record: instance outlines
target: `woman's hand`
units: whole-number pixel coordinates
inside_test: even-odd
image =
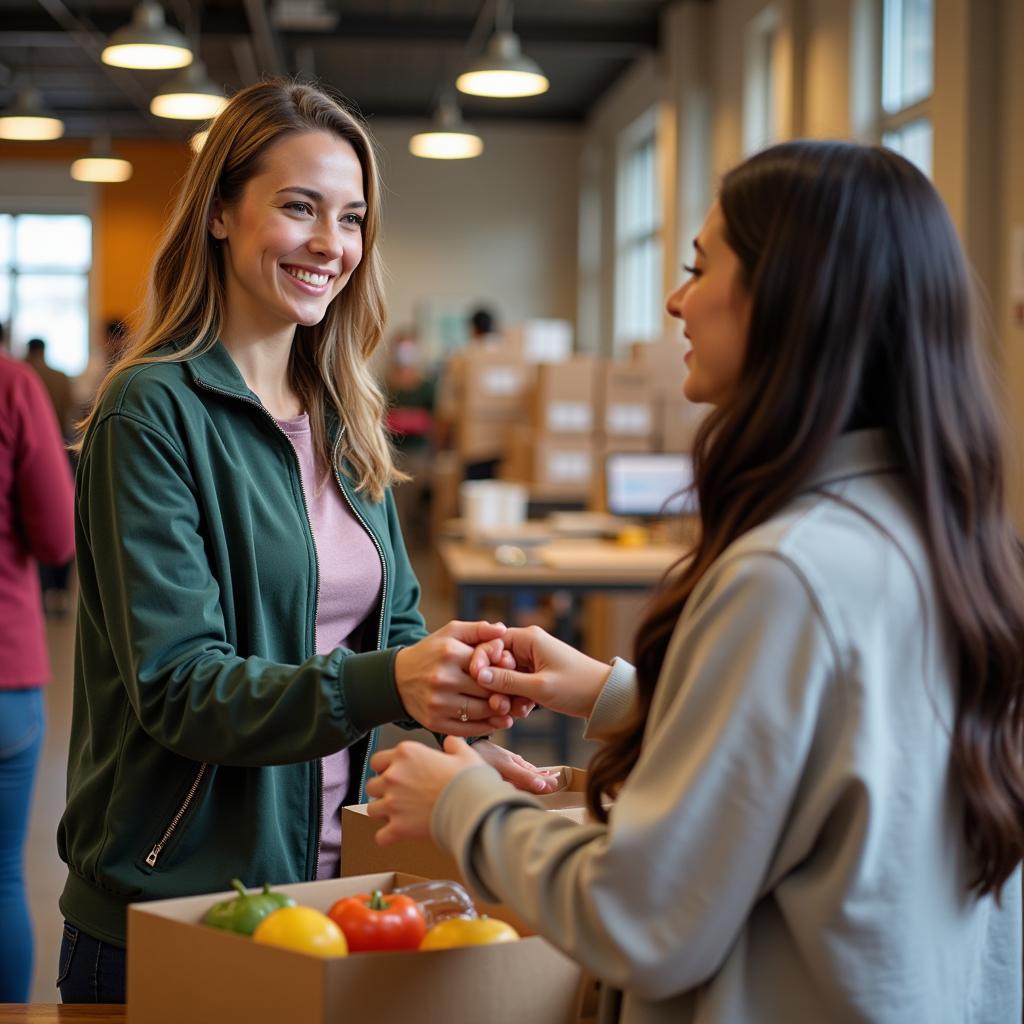
[[[536,794],[544,794],[552,792],[560,785],[561,777],[559,773],[554,773],[538,768],[519,755],[488,740],[484,740],[474,744],[471,749],[486,762],[496,769],[503,778],[521,790]]]
[[[405,741],[390,749],[377,752],[371,759],[370,766],[377,774],[367,782],[367,793],[373,798],[366,809],[369,817],[386,819],[388,823],[376,833],[376,843],[382,847],[404,840],[430,838],[430,821],[434,806],[442,791],[457,774],[467,768],[484,763],[472,747],[456,737],[448,736],[445,740],[443,752],[414,741]]]
[[[476,736],[511,727],[512,719],[507,711],[494,711],[488,701],[490,693],[478,685],[468,674],[468,667],[475,648],[504,635],[506,627],[499,623],[453,621],[417,643],[400,650],[395,658],[394,674],[399,696],[407,714],[429,730],[459,736]],[[498,648],[488,648],[495,651],[495,662],[499,665],[511,663]],[[498,708],[511,706],[508,700],[495,702]],[[484,654],[479,654],[481,663],[488,657]]]
[[[479,646],[474,652],[469,664],[469,672],[482,688],[492,691],[491,709],[510,707],[506,702],[517,697],[567,715],[588,718],[611,670],[611,666],[585,655],[536,626],[508,629],[492,642]],[[514,670],[495,663],[494,648],[500,642],[504,651],[512,654],[518,667]]]

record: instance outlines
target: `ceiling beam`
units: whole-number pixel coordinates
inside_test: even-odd
[[[117,74],[114,69],[103,63],[100,56],[106,37],[75,16],[61,0],[37,0],[40,5],[60,27],[65,33],[75,39],[79,46],[91,57],[106,76],[137,108],[153,129],[163,135],[170,134],[164,119],[154,117],[149,111],[149,95],[132,77]]]
[[[440,43],[464,45],[474,29],[473,18],[434,16],[342,15],[338,28],[330,32],[276,32],[271,25],[261,0],[245,0],[244,9],[230,10],[214,9],[203,12],[202,37],[255,35],[258,53],[261,43],[258,37],[265,33],[289,45],[315,45],[320,43],[375,42],[406,45],[435,46]],[[642,21],[636,18],[614,22],[588,23],[569,20],[516,19],[515,29],[525,48],[535,45],[555,45],[583,50],[594,49],[629,56],[655,50],[658,44],[658,26],[656,21]],[[4,14],[0,45],[67,46],[60,32],[52,32],[52,22],[30,11]],[[96,31],[105,35],[124,25],[127,19],[97,12],[92,21]]]

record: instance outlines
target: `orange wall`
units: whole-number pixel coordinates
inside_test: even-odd
[[[96,220],[94,230],[93,310],[99,323],[115,317],[130,316],[143,301],[150,263],[191,154],[186,142],[126,141],[113,144],[114,151],[132,162],[135,171],[129,181],[117,184],[97,184]],[[20,143],[0,142],[0,162],[53,160],[69,164],[77,157],[87,155],[89,143],[56,141],[48,143]]]

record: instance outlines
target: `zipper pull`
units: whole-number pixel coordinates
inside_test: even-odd
[[[160,845],[158,844],[152,848],[146,858],[147,866],[154,867],[156,864],[161,851]]]

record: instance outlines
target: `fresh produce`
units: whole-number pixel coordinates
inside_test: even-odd
[[[379,889],[371,894],[364,893],[338,900],[329,909],[328,916],[340,927],[346,938],[351,952],[417,949],[427,932],[427,922],[417,903],[409,896],[393,893],[385,895]]]
[[[348,955],[348,944],[340,928],[326,915],[310,907],[296,905],[282,908],[270,914],[255,929],[252,938],[256,942],[323,957],[339,957]]]
[[[295,901],[291,897],[279,892],[271,891],[269,884],[265,884],[263,890],[249,894],[240,880],[232,879],[232,885],[239,895],[214,904],[201,919],[201,923],[208,926],[251,936],[259,924],[270,914],[284,907],[295,906]]]
[[[453,917],[441,921],[430,929],[420,944],[419,949],[424,951],[454,948],[464,946],[504,943],[518,940],[520,936],[512,926],[505,922],[497,919],[482,916],[477,918]]]

